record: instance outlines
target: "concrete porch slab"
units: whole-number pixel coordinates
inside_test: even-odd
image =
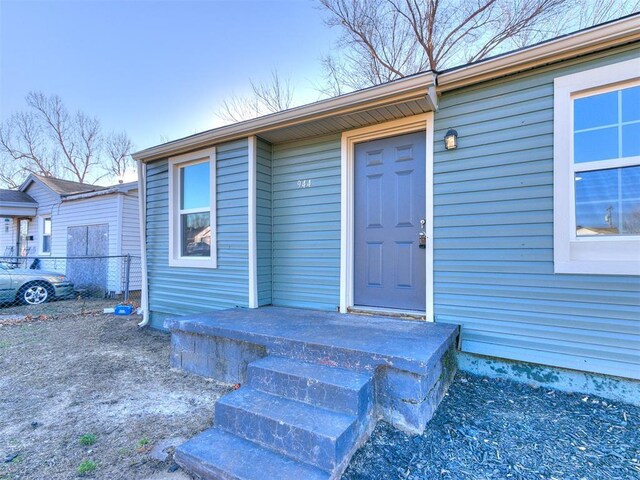
[[[264,479],[264,464],[276,462],[279,466],[278,478],[294,480],[301,478],[322,478],[336,480],[345,469],[352,455],[366,440],[378,420],[383,419],[410,433],[422,433],[455,375],[454,353],[458,327],[380,316],[343,314],[276,307],[266,307],[254,310],[234,309],[171,319],[164,324],[172,333],[171,366],[223,381],[242,384],[241,388],[219,399],[216,404],[213,428],[178,447],[175,458],[178,464],[208,480],[237,478]]]
[[[459,331],[458,326],[378,316],[325,312],[279,307],[263,307],[252,310],[239,308],[212,312],[170,319],[165,322],[165,327],[173,332],[182,332],[204,337],[218,337],[263,347],[271,354],[296,357],[322,362],[324,356],[330,365],[372,372],[382,366],[422,375],[430,373],[443,356],[454,344]],[[264,356],[256,352],[257,357]]]

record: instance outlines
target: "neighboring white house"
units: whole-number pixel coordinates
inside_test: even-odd
[[[0,255],[37,257],[40,267],[64,272],[77,283],[82,283],[87,276],[92,276],[91,283],[114,293],[122,293],[124,280],[123,258],[97,259],[91,262],[87,260],[69,260],[70,257],[117,257],[129,255],[133,256],[130,290],[140,290],[140,250],[138,193],[137,182],[125,183],[107,187],[84,184],[55,178],[31,174],[18,190],[0,190]]]

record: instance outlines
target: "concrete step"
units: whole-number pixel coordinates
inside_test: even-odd
[[[246,386],[219,399],[215,408],[215,424],[224,430],[255,442],[300,461],[319,467],[330,472],[340,466],[352,449],[358,438],[358,420],[356,416],[329,410],[264,392]]]
[[[247,384],[251,387],[265,392],[282,396],[295,400],[364,418],[369,412],[373,405],[373,375],[310,363],[288,358],[273,356],[268,356],[249,364],[247,372]]]
[[[330,474],[312,466],[297,461],[265,448],[247,440],[214,427],[199,434],[177,448],[174,457],[175,461],[185,470],[195,473],[205,480],[260,480],[269,479],[292,480],[329,480]]]

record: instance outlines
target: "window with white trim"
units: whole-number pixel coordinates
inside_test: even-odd
[[[640,58],[557,78],[554,84],[554,268],[556,273],[640,274]]]
[[[41,229],[40,254],[51,254],[52,236],[52,222],[51,217],[42,217]]]
[[[169,214],[170,222],[169,255],[169,266],[209,268],[216,268],[216,226],[215,193],[215,148],[169,158]]]

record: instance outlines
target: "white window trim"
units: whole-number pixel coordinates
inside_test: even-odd
[[[426,219],[425,233],[427,237],[426,254],[426,276],[425,280],[426,296],[425,315],[426,321],[434,322],[433,275],[433,182],[434,116],[433,112],[426,113],[343,132],[341,142],[341,240],[340,287],[340,303],[339,308],[341,313],[347,313],[354,304],[354,193],[354,151],[356,143],[419,131],[425,131],[426,139],[425,177]]]
[[[640,163],[638,157],[586,163],[573,166],[573,118],[572,99],[618,89],[640,78],[640,58],[559,77],[554,80],[554,273],[565,273],[625,275],[640,275],[640,236],[594,237],[577,237],[575,231],[575,192],[574,171],[581,171],[621,167]]]
[[[214,147],[208,149],[172,157],[168,161],[169,195],[168,201],[169,205],[169,267],[217,268],[217,230],[216,207],[216,151]],[[180,190],[179,169],[190,164],[200,163],[206,161],[210,161],[210,214],[211,236],[211,257],[181,257],[180,242],[180,210],[179,206]]]
[[[51,215],[38,216],[38,244],[37,248],[39,256],[50,256],[53,245],[53,224]],[[46,253],[43,249],[44,239],[44,223],[45,219],[49,219],[51,222],[51,234],[49,235],[51,239],[50,244],[50,251]]]

